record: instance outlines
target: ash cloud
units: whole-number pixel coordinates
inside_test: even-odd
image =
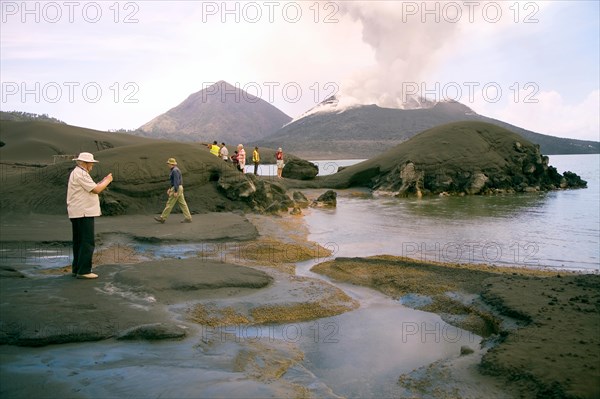
[[[344,82],[340,92],[340,97],[344,97],[346,102],[352,101],[363,104],[376,104],[383,107],[398,108],[413,108],[426,106],[418,96],[409,96],[407,86],[413,94],[414,87],[419,85],[436,69],[444,55],[444,50],[456,41],[459,31],[459,23],[450,21],[442,15],[436,15],[435,7],[441,12],[444,2],[421,2],[395,1],[391,2],[339,2],[342,14],[362,23],[362,40],[373,49],[376,63],[373,67],[360,71]],[[426,15],[427,10],[433,11]]]

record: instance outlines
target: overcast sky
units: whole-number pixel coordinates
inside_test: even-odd
[[[427,1],[337,2],[311,1],[224,2],[220,1],[43,2],[2,1],[0,67],[2,87],[1,110],[45,113],[74,125],[102,130],[138,127],[182,102],[190,95],[222,79],[264,99],[295,118],[332,94],[340,94],[345,104],[370,103],[397,108],[407,96],[417,93],[435,100],[455,99],[479,113],[545,134],[600,141],[599,1],[534,2],[530,1]]]

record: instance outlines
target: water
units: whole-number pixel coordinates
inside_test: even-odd
[[[296,274],[325,280],[336,286],[361,304],[359,309],[337,316],[313,321],[310,326],[304,327],[302,331],[310,331],[309,338],[298,342],[305,356],[304,366],[336,394],[348,398],[405,397],[397,384],[398,376],[442,359],[457,357],[462,345],[475,349],[480,346],[482,338],[475,334],[447,324],[436,314],[411,309],[375,290],[360,286],[332,281],[328,278],[311,272],[310,268],[315,265],[315,260],[297,263]]]
[[[571,170],[588,182],[588,189],[494,196],[438,197],[418,199],[400,199],[388,197],[370,198],[349,195],[348,191],[340,192],[337,209],[312,211],[304,217],[311,233],[309,239],[322,244],[327,243],[337,249],[336,256],[367,256],[381,254],[404,256],[429,261],[494,264],[600,272],[599,250],[600,246],[600,155],[559,155],[550,157],[550,163],[561,172]],[[336,161],[322,161],[331,165]]]
[[[331,174],[336,173],[339,167],[349,166],[361,161],[362,160],[349,159],[351,160],[329,160],[309,161],[318,166],[319,169],[318,176],[322,176]],[[258,174],[261,176],[277,176],[277,168],[276,164],[260,164],[258,168]],[[254,173],[254,164],[247,164],[244,169],[245,173]]]

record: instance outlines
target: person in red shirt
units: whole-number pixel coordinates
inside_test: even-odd
[[[237,149],[231,157],[230,157],[233,164],[235,168],[239,170],[239,164],[238,153]]]
[[[284,157],[283,153],[282,148],[278,148],[278,149],[275,155],[276,157],[277,170],[277,174],[278,178],[282,178],[282,172],[284,165]]]

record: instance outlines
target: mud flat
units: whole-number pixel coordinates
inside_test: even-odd
[[[223,213],[195,215],[193,224],[179,224],[175,218],[160,226],[147,216],[102,217],[97,220],[98,248],[94,261],[98,280],[83,281],[72,278],[68,266],[33,264],[18,256],[3,256],[0,263],[0,349],[2,396],[19,397],[40,396],[49,385],[65,396],[109,396],[121,392],[150,395],[158,392],[148,379],[183,385],[186,379],[172,374],[204,369],[202,377],[186,375],[203,386],[177,391],[183,395],[209,391],[222,396],[248,396],[337,397],[328,387],[303,366],[304,353],[290,342],[272,339],[277,327],[340,315],[357,308],[360,304],[339,288],[319,279],[295,275],[295,263],[308,260],[319,264],[312,269],[333,279],[371,287],[410,307],[439,314],[444,321],[486,338],[482,348],[467,348],[462,356],[455,355],[399,376],[395,390],[411,397],[443,398],[481,397],[491,393],[496,397],[548,397],[591,398],[599,396],[599,350],[600,276],[478,265],[425,263],[399,257],[339,258],[321,263],[332,255],[329,249],[306,240],[307,232],[301,217],[246,215]],[[32,245],[69,246],[70,223],[63,216],[14,216],[2,219],[2,253],[10,253]],[[152,252],[139,252],[135,243],[170,247],[201,242],[212,243],[187,256],[153,257]],[[120,352],[118,362],[112,354],[83,371],[81,356],[88,352]],[[122,381],[133,367],[144,382],[127,388]],[[105,390],[91,381],[100,374],[110,382]],[[179,358],[183,368],[174,368],[160,358]],[[268,339],[241,339],[261,331]],[[61,365],[50,375],[44,371],[48,364]],[[140,365],[150,364],[153,371],[143,371]],[[148,358],[145,352],[158,354]]]
[[[456,264],[426,263],[405,258],[386,256],[375,256],[366,258],[340,258],[317,265],[311,270],[338,280],[371,287],[400,300],[408,306],[437,313],[446,321],[487,337],[488,350],[482,356],[478,371],[482,374],[499,378],[510,390],[515,389],[521,398],[600,398],[600,334],[600,276],[540,271],[527,269]],[[433,397],[455,397],[464,387],[440,382],[439,377],[453,378],[451,363],[441,362],[431,366],[430,370],[420,370],[401,377],[398,382],[420,396]]]
[[[192,224],[179,224],[176,216],[164,224],[155,223],[150,216],[101,217],[96,220],[97,250],[94,257],[94,270],[100,277],[95,280],[78,280],[71,276],[68,253],[57,261],[43,256],[30,258],[41,248],[69,248],[70,224],[65,217],[48,215],[36,216],[13,216],[2,220],[2,257],[0,261],[0,323],[1,392],[3,397],[44,397],[51,386],[56,397],[108,397],[127,392],[134,396],[152,396],[176,382],[175,395],[197,396],[198,392],[225,397],[276,397],[335,396],[300,365],[303,355],[294,344],[272,338],[276,327],[263,327],[336,315],[356,308],[358,304],[339,289],[321,280],[299,277],[293,274],[293,262],[330,254],[315,244],[286,238],[281,234],[260,236],[255,225],[271,217],[254,218],[252,222],[242,215],[233,213],[195,215]],[[137,250],[151,246],[173,248],[207,242],[191,255],[153,258],[153,252]],[[270,331],[267,342],[231,338],[231,331]],[[139,375],[139,382],[122,385],[132,371]],[[174,368],[166,359],[181,360]],[[101,385],[92,381],[103,375]],[[53,365],[51,374],[46,372],[49,363]],[[106,353],[99,361],[98,352]],[[190,376],[191,371],[203,374]],[[285,376],[290,369],[293,377]]]

